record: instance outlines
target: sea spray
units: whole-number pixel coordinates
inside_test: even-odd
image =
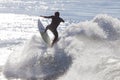
[[[6,64],[4,69],[4,73],[7,78],[11,78],[30,79],[40,79],[47,80],[45,79],[54,80],[115,80],[120,79],[119,72],[120,74],[119,65],[120,61],[119,57],[120,49],[119,45],[120,43],[119,37],[119,32],[120,26],[117,24],[120,24],[120,21],[117,19],[107,15],[101,14],[102,15],[98,15],[93,19],[89,21],[82,22],[69,26],[63,33],[63,35],[58,43],[57,42],[53,48],[48,48],[48,47],[44,45],[44,43],[40,37],[41,36],[33,36],[24,49],[20,53],[21,55],[16,57],[20,60],[14,64],[10,61],[12,60],[16,60],[13,56],[19,53],[15,52],[14,54],[11,54]],[[19,64],[16,66],[14,65]]]

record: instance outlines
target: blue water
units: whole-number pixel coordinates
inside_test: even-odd
[[[10,13],[23,14],[39,16],[40,15],[52,15],[55,11],[59,11],[61,12],[61,16],[66,20],[72,22],[77,22],[85,20],[89,20],[91,19],[98,14],[108,14],[115,17],[119,18],[120,6],[120,0],[50,0],[52,1],[44,0],[28,0],[30,1],[26,0],[11,0],[9,1],[1,1],[0,4],[0,13]]]

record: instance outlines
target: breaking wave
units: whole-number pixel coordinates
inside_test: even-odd
[[[120,37],[119,39],[120,33],[120,20],[118,19],[105,14],[100,14],[93,18],[92,20],[88,21],[81,22],[77,24],[71,24],[63,33],[59,34],[62,35],[60,41],[52,48],[48,48],[40,37],[41,36],[33,36],[30,41],[26,44],[22,51],[20,50],[15,52],[10,55],[4,69],[4,73],[7,78],[13,78],[28,79],[35,80],[39,79],[44,80],[119,80],[120,78],[119,73],[120,75],[120,53]]]

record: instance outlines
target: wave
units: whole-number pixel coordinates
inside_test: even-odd
[[[6,76],[6,77],[11,79],[12,78],[30,79],[32,80],[35,79],[41,79],[48,80],[46,79],[52,80],[58,76],[66,72],[67,68],[68,69],[72,62],[72,57],[66,54],[61,50],[56,49],[54,53],[51,49],[48,49],[44,44],[44,43],[39,37],[33,36],[31,39],[24,48],[22,52],[18,52],[18,50],[16,53],[12,53],[9,58],[6,64],[5,68],[4,73]]]
[[[28,79],[35,80],[39,79],[46,80],[115,80],[120,78],[119,74],[120,72],[119,68],[120,58],[119,60],[120,46],[119,48],[120,41],[119,37],[120,33],[119,34],[120,26],[120,20],[118,19],[105,14],[100,14],[93,18],[92,20],[88,21],[81,22],[77,24],[71,24],[63,33],[59,34],[62,35],[60,41],[56,44],[55,44],[53,48],[49,48],[47,47],[39,36],[33,36],[31,39],[23,49],[21,52],[21,50],[13,53],[10,55],[4,68],[4,75],[8,78],[13,78]]]

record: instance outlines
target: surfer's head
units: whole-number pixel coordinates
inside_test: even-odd
[[[55,16],[59,17],[60,13],[59,12],[55,12]]]

